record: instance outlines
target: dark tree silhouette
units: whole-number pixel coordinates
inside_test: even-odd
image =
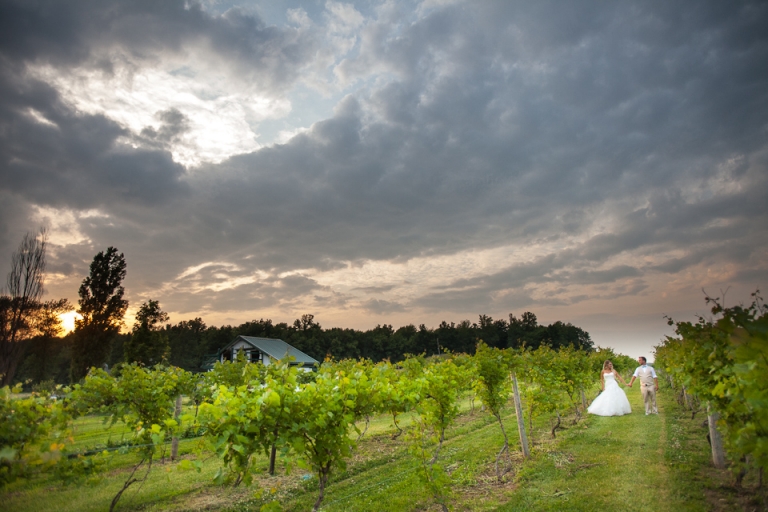
[[[168,359],[170,351],[169,338],[167,334],[160,330],[160,324],[169,320],[168,314],[160,309],[159,302],[150,299],[141,306],[137,314],[131,337],[124,346],[125,362],[137,362],[147,366],[152,366]]]
[[[105,251],[97,254],[90,266],[90,275],[84,279],[79,289],[79,313],[83,318],[76,320],[72,355],[71,378],[74,383],[83,378],[92,366],[99,367],[105,363],[109,354],[111,342],[122,326],[124,315],[129,303],[123,298],[124,292],[122,282],[126,274],[126,264],[124,254],[118,253],[116,248],[110,247]]]
[[[40,313],[45,273],[47,237],[45,229],[41,229],[38,237],[28,233],[24,235],[17,251],[12,255],[11,268],[7,278],[7,294],[0,295],[0,384],[4,386],[11,384],[24,353],[25,344],[21,343],[35,334],[35,316]]]

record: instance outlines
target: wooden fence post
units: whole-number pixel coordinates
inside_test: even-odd
[[[525,424],[523,416],[520,396],[517,382],[516,375],[513,371],[511,377],[513,384],[513,391],[517,421],[522,451],[525,458],[530,458],[530,450],[525,429]]]
[[[684,400],[686,405],[688,409],[692,411],[693,410],[693,406],[690,400],[689,394],[688,394],[686,389],[684,385],[682,388]]]
[[[725,469],[726,465],[725,457],[722,439],[716,425],[719,415],[716,411],[712,411],[709,403],[707,406],[707,414],[712,455],[713,465],[719,469]]]
[[[171,449],[171,460],[176,460],[178,456],[178,450],[179,440],[177,436],[173,436],[172,440]],[[174,418],[178,423],[182,408],[182,396],[180,395],[176,398],[174,416]]]

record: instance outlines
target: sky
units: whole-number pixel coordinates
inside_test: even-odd
[[[372,328],[378,324],[436,326],[442,321],[476,320],[481,313],[500,320],[532,310],[543,325],[559,320],[587,329],[596,344],[633,356],[652,355],[652,347],[672,331],[664,317],[688,321],[708,313],[704,293],[737,305],[768,284],[768,8],[766,2],[676,1],[615,2],[581,1],[246,1],[0,0],[0,273],[6,273],[23,233],[49,229],[47,298],[76,298],[94,255],[112,245],[126,256],[127,326],[142,302],[157,299],[173,323],[200,316],[209,325],[236,324],[262,318],[288,323],[309,312],[322,327]]]

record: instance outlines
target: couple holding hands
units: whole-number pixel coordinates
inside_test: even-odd
[[[620,388],[617,380],[626,385],[626,383],[614,368],[611,361],[607,360],[604,364],[601,373],[601,384],[602,392],[587,409],[589,413],[601,416],[618,416],[631,413],[631,408],[625,392]],[[636,369],[628,386],[632,387],[635,380],[639,378],[641,391],[645,406],[645,415],[658,413],[656,402],[656,391],[658,391],[658,383],[657,376],[653,367],[647,365],[647,359],[641,356],[637,359],[640,366]]]

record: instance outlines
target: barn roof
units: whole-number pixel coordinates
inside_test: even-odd
[[[294,364],[307,365],[312,365],[320,363],[315,359],[280,339],[266,338],[247,336],[238,336],[235,340],[226,346],[224,350],[230,348],[241,339],[262,352],[277,360],[285,358],[287,356],[291,356],[295,359]]]

